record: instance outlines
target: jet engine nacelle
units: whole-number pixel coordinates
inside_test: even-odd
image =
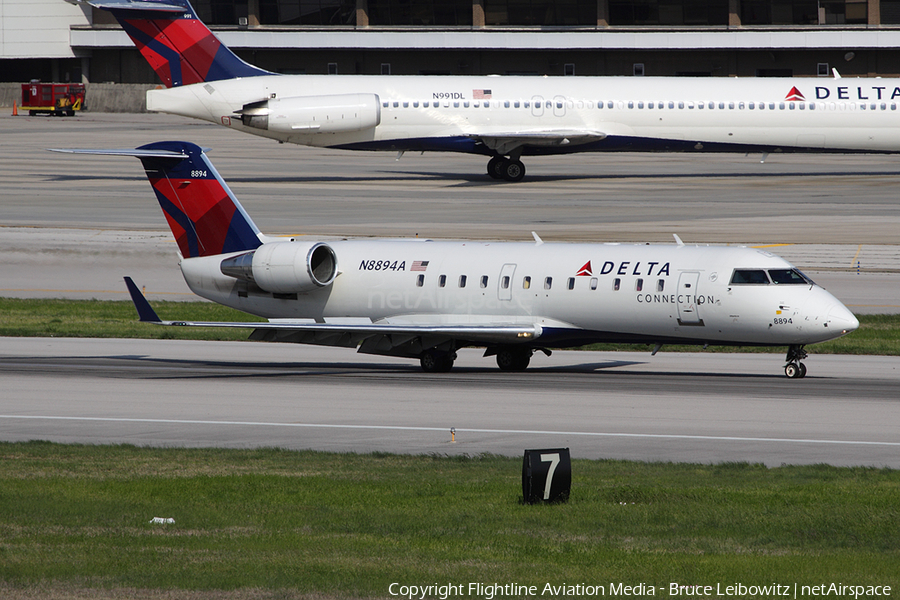
[[[333,95],[269,99],[247,104],[237,113],[245,126],[286,134],[355,132],[376,127],[381,122],[381,104],[378,96],[374,94],[343,94]]]
[[[229,258],[221,262],[220,269],[223,274],[237,279],[254,283],[263,290],[273,293],[289,293],[306,292],[330,285],[337,275],[337,260],[334,250],[325,243],[317,242],[302,243],[292,242],[273,242],[261,246],[254,251]]]

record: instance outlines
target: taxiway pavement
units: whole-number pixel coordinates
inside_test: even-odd
[[[36,439],[83,443],[127,443],[157,446],[276,447],[333,451],[519,455],[527,448],[570,447],[574,457],[714,463],[745,460],[773,465],[822,463],[900,468],[900,357],[810,356],[808,377],[799,381],[783,377],[781,355],[692,353],[603,353],[564,351],[536,356],[525,373],[503,373],[477,350],[463,350],[451,374],[424,374],[416,361],[367,356],[342,349],[256,343],[221,343],[174,341],[0,338],[0,386],[4,397],[0,414],[0,439],[11,441]]]

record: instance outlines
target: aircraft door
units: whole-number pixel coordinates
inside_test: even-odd
[[[512,297],[513,277],[517,264],[504,264],[501,270],[498,282],[498,299],[502,301],[510,301]]]
[[[532,116],[539,117],[543,116],[544,110],[544,100],[542,96],[532,96]]]
[[[679,277],[677,297],[678,321],[680,325],[701,325],[703,324],[699,314],[697,299],[699,293],[697,289],[700,275],[700,272],[682,272]]]

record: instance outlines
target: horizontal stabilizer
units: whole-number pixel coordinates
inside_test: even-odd
[[[185,6],[166,2],[152,2],[139,0],[67,0],[65,1],[75,4],[85,4],[98,9],[109,10],[127,10],[161,12],[177,14],[181,14],[186,12]]]
[[[94,155],[123,156],[143,158],[161,158],[184,159],[189,158],[189,155],[179,151],[156,149],[62,149],[52,148],[48,151],[63,153]],[[204,148],[204,152],[208,150]]]

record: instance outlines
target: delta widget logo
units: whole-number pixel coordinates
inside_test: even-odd
[[[784,100],[791,101],[804,101],[806,100],[803,94],[798,90],[796,86],[793,86],[786,96]]]

